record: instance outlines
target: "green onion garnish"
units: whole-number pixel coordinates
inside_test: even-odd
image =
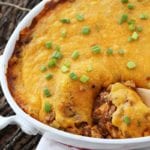
[[[131,124],[131,120],[128,116],[124,116],[123,118],[123,122],[127,125],[130,125]]]
[[[95,54],[97,54],[101,52],[101,47],[99,45],[95,45],[91,47],[92,52]]]
[[[139,38],[139,34],[137,32],[133,32],[132,36],[131,36],[133,40],[137,40]]]
[[[71,72],[70,75],[69,75],[72,80],[78,80],[78,76],[73,72]]]
[[[140,14],[139,18],[143,20],[147,20],[148,18],[148,14],[147,14],[141,13],[143,14]]]
[[[50,74],[48,74],[44,77],[48,80],[49,80],[53,78],[53,75],[49,73]]]
[[[80,57],[79,50],[78,52],[77,50],[73,52],[71,57],[73,57],[71,58],[75,60],[78,59],[79,55]]]
[[[71,64],[69,61],[67,61],[63,64],[67,67],[70,68]]]
[[[136,63],[132,61],[129,61],[127,64],[127,68],[131,70],[136,68]]]
[[[44,110],[47,114],[48,113],[52,110],[52,106],[49,102],[45,102],[44,106]]]
[[[76,17],[77,20],[80,21],[84,21],[84,15],[82,14],[77,14]]]
[[[69,68],[66,66],[64,64],[61,68],[61,70],[64,74],[65,73],[69,71]]]
[[[89,26],[84,26],[82,29],[81,33],[84,35],[86,35],[90,34],[91,30]]]
[[[49,68],[55,67],[57,63],[57,60],[52,58],[53,59],[49,60],[48,65]]]
[[[136,22],[136,21],[132,19],[128,21],[129,26],[131,24],[135,24]]]
[[[138,32],[142,32],[143,30],[142,26],[137,26],[136,29]]]
[[[135,24],[130,24],[129,26],[129,30],[132,31],[134,31],[136,28]]]
[[[41,65],[40,71],[43,72],[47,71],[47,67],[43,65],[42,67]]]
[[[52,47],[52,42],[47,42],[46,41],[45,46],[47,49],[51,49]]]
[[[71,20],[70,22],[70,19],[66,18],[63,18],[59,20],[61,21],[61,22],[66,24],[70,24]]]
[[[59,51],[61,50],[61,47],[59,45],[55,45],[55,46],[54,50]]]
[[[84,75],[83,74],[80,78],[80,81],[83,83],[87,83],[88,82],[90,78],[88,76]]]
[[[134,9],[135,6],[131,3],[128,4],[128,9]]]
[[[60,51],[56,51],[52,54],[52,58],[57,59],[61,59],[63,56],[61,52]]]
[[[122,24],[128,20],[128,15],[127,14],[123,14],[120,18],[119,20],[119,24]]]
[[[128,37],[128,42],[132,42],[133,40],[131,36]]]
[[[65,38],[66,36],[67,38],[67,31],[65,29],[61,31],[61,37]]]
[[[43,91],[43,93],[45,97],[48,97],[52,96],[48,88],[45,88]]]
[[[112,55],[113,53],[113,49],[109,48],[107,50],[107,55]]]

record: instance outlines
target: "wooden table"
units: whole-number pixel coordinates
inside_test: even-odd
[[[21,20],[21,19],[29,12],[25,10],[21,10],[11,6],[6,6],[1,4],[2,2],[14,4],[18,5],[18,6],[26,8],[31,9],[38,3],[41,1],[39,0],[0,0],[0,54],[2,53],[9,38],[11,34],[17,25]],[[41,137],[40,135],[34,136],[30,136],[23,133],[19,127],[11,125],[0,131],[0,150],[30,150],[35,149]],[[10,116],[14,114],[14,113],[7,103],[4,96],[0,88],[0,115],[5,116]]]

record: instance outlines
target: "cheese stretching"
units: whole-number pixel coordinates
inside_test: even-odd
[[[17,43],[13,54],[9,61],[7,73],[8,83],[11,93],[18,104],[24,111],[40,121],[56,128],[57,128],[78,134],[87,135],[79,131],[81,126],[92,128],[93,124],[92,112],[94,107],[93,104],[101,89],[106,88],[111,84],[124,81],[133,80],[137,87],[150,88],[150,46],[149,42],[150,38],[150,15],[150,2],[146,0],[140,1],[134,0],[130,0],[130,4],[117,0],[63,0],[59,2],[48,2],[44,9],[34,20],[31,26],[21,31],[19,39]],[[124,113],[119,114],[121,106],[126,108],[125,113],[133,118],[137,114],[129,110],[134,109],[149,116],[150,110],[146,107],[134,91],[129,93],[134,100],[135,105],[131,106],[126,105],[121,98],[125,98],[126,94],[122,90],[118,90],[118,96],[120,96],[120,103],[112,101],[117,108],[113,115],[112,123],[121,133],[117,136],[110,136],[113,138],[125,138],[127,129],[137,131],[137,133],[129,132],[130,137],[137,137],[150,135],[149,129],[147,134],[144,135],[145,129],[137,130],[137,126],[126,126],[121,124],[122,120],[118,119],[120,115],[124,115]],[[143,121],[144,126],[149,126],[150,119],[147,123]],[[144,120],[144,114],[138,117]],[[90,133],[88,136],[95,136]],[[99,135],[99,137],[108,137]],[[123,95],[119,95],[120,91]],[[128,120],[130,118],[124,118]],[[131,3],[133,7],[131,8]]]

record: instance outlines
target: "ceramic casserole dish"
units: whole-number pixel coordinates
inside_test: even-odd
[[[20,31],[29,26],[32,22],[35,17],[42,11],[45,6],[47,2],[47,0],[42,0],[36,7],[31,10],[19,24],[13,33],[8,42],[4,51],[3,55],[0,56],[0,80],[2,88],[3,91],[8,103],[14,111],[16,115],[8,117],[4,117],[0,116],[0,129],[6,128],[5,127],[9,124],[18,124],[23,131],[28,134],[33,135],[40,134],[45,135],[43,134],[48,134],[50,138],[61,143],[69,145],[80,148],[91,149],[132,149],[145,148],[150,147],[150,138],[149,136],[145,137],[134,138],[118,139],[107,139],[99,138],[87,137],[66,132],[57,129],[49,126],[35,119],[23,111],[18,105],[11,94],[11,93],[8,87],[7,77],[6,76],[8,63],[14,51],[15,45],[18,39],[19,39]]]

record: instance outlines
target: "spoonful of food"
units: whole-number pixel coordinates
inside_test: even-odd
[[[148,106],[150,107],[150,90],[148,89],[141,88],[137,88],[137,91],[142,98],[143,102]]]

